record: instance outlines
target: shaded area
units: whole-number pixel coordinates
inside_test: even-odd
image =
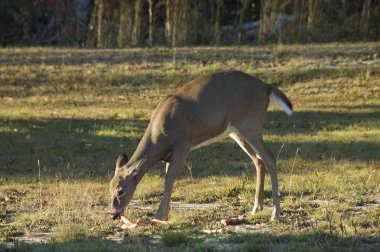
[[[299,57],[305,57],[309,59],[321,60],[321,54],[324,60],[330,58],[336,61],[335,63],[351,61],[358,63],[357,60],[361,58],[368,60],[367,55],[376,54],[380,49],[379,43],[369,43],[364,45],[356,44],[329,44],[304,45],[300,46],[285,46],[287,45],[269,47],[265,46],[260,46],[252,47],[248,46],[206,47],[187,47],[174,49],[163,47],[138,49],[140,48],[120,49],[71,49],[38,48],[14,50],[0,49],[0,64],[11,66],[36,64],[60,66],[65,65],[76,65],[100,63],[110,65],[127,63],[140,64],[144,62],[157,63],[171,62],[187,60],[204,63],[238,59],[244,62],[273,62],[274,57],[283,60],[290,58]],[[352,65],[354,68],[358,65]]]
[[[359,76],[363,76],[368,70],[371,74],[375,75],[380,73],[379,69],[380,63],[372,65],[363,65],[357,64],[354,66],[340,67],[330,66],[328,65],[324,67],[316,66],[310,66],[313,68],[305,70],[306,69],[300,68],[288,69],[284,71],[278,71],[273,75],[263,74],[263,77],[266,77],[270,83],[287,85],[294,84],[298,82],[303,82],[316,81],[320,82],[320,86],[317,88],[323,90],[320,92],[324,93],[323,88],[328,88],[328,86],[323,86],[325,80],[330,80],[340,78],[355,78]]]
[[[298,147],[300,151],[299,155],[304,162],[312,161],[337,161],[341,160],[358,161],[366,161],[370,162],[379,160],[380,144],[367,141],[351,143],[323,141],[324,142],[299,142],[286,144],[281,153],[280,159],[293,160]],[[249,173],[253,172],[250,159],[245,154],[235,143],[217,143],[205,149],[196,150],[191,154],[189,159],[192,163],[192,170],[194,178],[213,175],[238,175],[244,172],[248,171]],[[267,142],[268,146],[275,155],[281,149],[282,143]],[[297,169],[293,170],[291,174],[298,174],[306,171],[311,172],[311,167],[304,168],[297,165]],[[291,167],[281,167],[281,173],[291,173]],[[318,170],[320,165],[315,164],[315,169]],[[245,164],[249,164],[248,168]]]
[[[134,132],[141,135],[147,124],[147,121],[110,119],[108,120],[92,120],[59,119],[55,120],[33,120],[1,121],[0,125],[4,128],[0,135],[1,148],[0,169],[2,176],[9,177],[25,176],[37,178],[38,174],[42,177],[82,177],[105,176],[112,170],[113,172],[115,159],[120,153],[126,151],[131,153],[137,144],[138,140],[126,136]],[[114,137],[107,137],[95,135],[103,130],[107,131],[114,131],[119,134]]]
[[[85,49],[54,49],[44,48],[40,48],[36,48],[23,50],[19,52],[15,51],[8,51],[4,49],[0,58],[0,64],[12,66],[19,66],[31,64],[59,66],[70,65],[74,66],[76,65],[102,63],[109,65],[125,63],[140,64],[144,61],[147,61],[151,63],[158,63],[172,61],[171,51],[163,47],[162,49],[130,49],[126,50],[120,49],[105,49],[101,50]]]
[[[116,67],[108,66],[110,62],[103,66],[91,64],[70,68],[73,63],[65,63],[52,69],[46,69],[44,64],[33,67],[26,65],[6,69],[7,73],[0,77],[0,97],[20,97],[24,98],[36,95],[49,95],[66,94],[73,91],[86,91],[93,94],[100,94],[119,93],[124,96],[129,90],[133,90],[137,87],[146,87],[150,88],[180,86],[190,82],[198,73],[234,70],[234,66],[223,66],[225,59],[218,62],[204,62],[203,66],[195,64],[186,68],[186,63],[178,63],[178,65],[168,66],[166,71],[158,70],[164,66],[147,65],[136,68],[130,65],[127,59],[124,67]],[[305,83],[313,80],[319,85],[315,87],[305,86],[304,90],[311,96],[325,95],[341,88],[354,88],[359,86],[344,84],[333,84],[325,85],[324,80],[343,78],[361,78],[367,75],[379,75],[380,63],[372,65],[358,65],[350,67],[335,68],[329,65],[322,67],[312,65],[307,69],[297,67],[271,72],[272,69],[265,66],[271,59],[266,62],[247,62],[247,67],[253,67],[254,71],[250,69],[248,73],[256,76],[269,83],[281,86],[290,86],[300,82]],[[360,87],[368,89],[368,97],[377,95],[376,89],[371,87],[371,81],[363,81]]]
[[[371,106],[347,107],[354,109],[368,108],[374,110],[371,112],[337,112],[315,111],[302,111],[298,112],[295,108],[294,114],[290,117],[286,115],[283,111],[271,111],[267,113],[264,128],[264,135],[267,134],[314,134],[320,131],[325,131],[327,132],[337,130],[344,130],[348,127],[359,126],[366,126],[370,128],[376,129],[378,124],[380,123],[380,106],[378,105]]]
[[[112,174],[116,157],[123,152],[131,155],[135,149],[148,123],[146,120],[108,119],[67,119],[45,120],[34,119],[26,120],[3,120],[0,123],[1,130],[0,135],[0,150],[2,154],[0,158],[0,173],[2,177],[15,178],[19,176],[36,179],[40,177],[59,177],[68,178],[91,177],[103,177]],[[333,112],[299,112],[291,117],[280,111],[268,112],[265,128],[264,135],[283,137],[289,136],[291,140],[286,140],[280,159],[292,159],[298,147],[301,151],[302,160],[320,160],[327,159],[371,161],[379,161],[380,145],[375,139],[370,139],[354,142],[347,138],[342,142],[327,139],[322,136],[322,140],[310,141],[297,141],[297,134],[315,135],[330,131],[343,130],[354,125],[369,127],[375,129],[379,122],[380,112],[363,113]],[[241,161],[250,162],[242,150],[232,141],[224,141],[193,151],[188,159],[192,162],[194,176],[227,175],[236,175],[245,170]],[[266,141],[273,153],[278,153],[283,143]],[[162,169],[157,170],[161,173]]]
[[[82,74],[86,70],[91,71],[91,65],[72,74],[70,81],[63,71],[57,69],[55,73],[46,74],[42,69],[41,74],[33,75],[24,74],[23,77],[13,78],[12,72],[7,78],[0,78],[0,97],[25,98],[44,95],[60,95],[67,94],[74,91],[85,91],[93,95],[105,95],[117,93],[121,95],[128,95],[132,89],[135,92],[136,88],[145,89],[154,89],[158,87],[163,87],[168,88],[172,86],[180,86],[185,84],[194,78],[195,74],[188,73],[181,71],[169,74],[163,73],[143,73],[139,74],[132,72],[123,73],[121,69],[117,74],[109,74],[107,69],[103,69],[98,72],[94,71],[93,74]],[[2,86],[1,82],[6,82],[7,85]],[[13,74],[17,75],[19,73],[16,70]]]
[[[254,232],[252,233],[234,233],[226,235],[210,235],[199,238],[194,238],[189,234],[168,232],[158,239],[150,237],[146,235],[132,236],[127,235],[123,238],[113,238],[105,239],[94,237],[84,237],[79,235],[77,240],[69,241],[49,241],[45,243],[36,243],[32,244],[24,243],[10,243],[0,246],[3,249],[7,248],[11,251],[106,251],[116,251],[120,250],[127,251],[166,251],[171,248],[184,249],[196,249],[202,251],[227,251],[233,249],[238,249],[246,251],[288,251],[292,250],[299,251],[320,251],[333,250],[356,251],[375,251],[380,249],[380,238],[376,237],[347,236],[343,237],[334,233],[334,234],[312,232],[285,234],[275,234]],[[182,239],[178,239],[180,235]]]

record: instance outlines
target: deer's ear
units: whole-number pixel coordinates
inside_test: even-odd
[[[118,169],[124,166],[128,161],[129,160],[126,154],[125,153],[121,155],[120,155],[117,160],[116,163],[116,169]]]

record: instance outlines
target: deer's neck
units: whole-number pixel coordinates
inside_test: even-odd
[[[141,177],[157,162],[162,159],[163,154],[164,156],[163,150],[162,150],[156,147],[160,145],[158,145],[153,143],[152,139],[151,138],[151,134],[148,132],[146,132],[140,142],[137,148],[129,161],[127,166],[130,167],[134,167],[134,169],[138,169],[139,173],[140,173]]]

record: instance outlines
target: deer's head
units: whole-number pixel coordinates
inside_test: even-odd
[[[128,164],[128,158],[126,154],[122,154],[117,158],[116,165],[115,174],[110,183],[110,191],[112,202],[112,210],[114,214],[113,218],[116,219],[120,218],[120,215],[128,205],[130,202],[136,189],[137,185],[139,181],[138,171],[134,165],[128,167],[127,162]]]

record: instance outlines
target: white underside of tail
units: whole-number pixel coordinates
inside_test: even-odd
[[[275,103],[281,107],[281,109],[285,111],[289,116],[293,114],[293,112],[291,108],[279,97],[274,94],[276,93],[271,92],[270,97],[271,100]]]

